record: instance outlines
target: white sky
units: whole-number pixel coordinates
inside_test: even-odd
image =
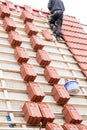
[[[87,11],[87,0],[62,0],[64,3],[65,7],[66,11],[65,9],[65,14],[73,16],[77,16],[75,17],[82,23],[87,24],[87,15],[86,17],[87,13],[86,15]],[[39,9],[48,10],[47,7],[48,1],[50,0],[9,0],[15,3],[16,4],[24,5],[28,5],[32,7],[32,8]]]

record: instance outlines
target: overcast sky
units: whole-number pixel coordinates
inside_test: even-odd
[[[65,9],[65,14],[73,16],[77,16],[75,17],[82,23],[87,24],[87,15],[86,17],[87,13],[86,15],[87,11],[87,0],[62,0],[64,3],[65,7],[66,11]],[[48,1],[50,0],[9,0],[17,4],[24,5],[28,5],[32,7],[33,8],[39,9],[48,10],[47,7]]]

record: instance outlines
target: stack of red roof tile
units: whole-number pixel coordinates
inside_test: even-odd
[[[25,102],[22,108],[22,109],[24,113],[26,122],[29,124],[34,124],[32,125],[36,124],[40,124],[42,117],[42,116],[37,103],[33,102]]]
[[[87,126],[86,126],[83,124],[78,124],[75,126],[77,126],[79,130],[87,130]]]
[[[18,63],[23,64],[21,63],[26,63],[29,59],[29,55],[28,57],[27,52],[25,48],[17,46],[14,51],[14,53]]]
[[[44,75],[49,84],[53,85],[56,84],[57,84],[60,79],[60,77],[57,72],[55,68],[51,66],[46,66],[44,70]]]
[[[46,125],[46,130],[64,130],[61,125],[54,123],[49,123],[49,121]]]
[[[45,38],[46,40],[51,41],[53,40],[53,38],[51,34],[48,30],[42,30],[42,34]]]
[[[45,125],[48,123],[46,122],[53,122],[53,121],[55,118],[55,116],[50,109],[49,105],[46,103],[39,103],[38,106],[39,104],[39,108],[41,112],[42,116],[42,124]]]
[[[17,46],[20,46],[22,44],[22,40],[21,36],[18,32],[14,31],[10,31],[8,35],[9,41],[10,41],[10,45],[14,48]]]
[[[67,91],[63,85],[59,85],[57,84],[53,86],[52,91],[55,101],[56,99],[57,104],[63,105],[67,103],[70,98],[70,97]]]
[[[83,120],[82,116],[79,114],[75,107],[75,106],[69,104],[65,104],[67,105],[64,105],[62,112],[67,123],[69,123],[78,124],[76,123],[80,124]]]
[[[34,50],[37,51],[38,49],[42,49],[44,46],[44,44],[42,40],[39,36],[34,35],[33,34],[30,38],[31,45]]]
[[[27,63],[23,63],[20,68],[21,74],[24,80],[24,81],[29,82],[30,81],[34,81],[37,76],[36,71],[35,73],[33,65]]]
[[[71,124],[65,123],[63,126],[64,130],[79,130],[77,126],[73,124]]]
[[[20,18],[23,19],[24,23],[28,22],[32,22],[33,20],[34,19],[32,14],[28,11],[24,10],[21,14]]]
[[[51,61],[47,51],[43,50],[39,49],[41,50],[38,50],[36,54],[36,58],[39,64],[43,67],[44,67],[50,64]]]
[[[3,18],[11,16],[10,15],[10,11],[8,7],[6,5],[2,4],[0,6],[0,17]]]
[[[5,17],[3,23],[5,30],[6,31],[8,32],[12,30],[14,31],[16,28],[16,27],[15,23],[13,19],[8,17]]]
[[[43,92],[39,83],[31,82],[29,82],[27,86],[27,91],[31,101],[37,102],[41,102],[45,96],[45,93]]]
[[[40,124],[41,121],[43,125],[46,125],[48,121],[49,122],[53,122],[53,121],[55,117],[51,110],[50,109],[49,105],[45,103],[39,103],[39,104],[34,102],[30,102],[29,101],[25,102],[22,108],[23,112],[25,116],[25,119],[28,124]]]
[[[38,32],[38,31],[35,25],[31,22],[26,22],[25,26],[25,30],[28,36],[36,35]]]
[[[33,9],[28,5],[24,5],[24,10],[29,12],[29,13],[33,14]],[[23,11],[23,10],[22,9],[22,11]]]
[[[16,8],[14,4],[13,3],[13,2],[6,0],[6,4],[10,10],[16,10]]]

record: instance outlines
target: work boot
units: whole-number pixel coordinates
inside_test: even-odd
[[[63,39],[61,37],[57,36],[56,35],[56,40],[59,41],[63,41]]]
[[[53,29],[53,33],[56,34],[57,28],[57,26],[54,26]]]
[[[55,25],[54,24],[50,24],[51,31],[52,29],[53,31],[53,29]]]

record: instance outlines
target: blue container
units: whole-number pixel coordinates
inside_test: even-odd
[[[79,90],[78,82],[74,80],[66,82],[64,86],[65,86],[66,90],[71,94],[77,94],[78,93],[80,89]]]

